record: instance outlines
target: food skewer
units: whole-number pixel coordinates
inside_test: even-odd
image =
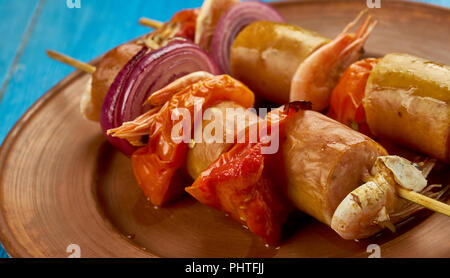
[[[96,71],[96,67],[76,59],[55,51],[51,50],[47,50],[46,52],[49,57],[53,59],[75,68],[83,71],[87,73],[92,74]],[[157,29],[161,28],[164,24],[164,23],[159,21],[148,18],[143,17],[139,19],[139,24],[152,28]]]
[[[96,67],[76,59],[55,51],[51,50],[47,50],[46,52],[49,57],[53,59],[75,68],[83,71],[87,73],[93,74],[95,72],[96,68]],[[161,28],[164,24],[164,23],[159,21],[148,18],[143,17],[139,19],[139,24],[152,28],[157,29]]]
[[[80,104],[81,113],[86,119],[98,122],[100,119],[102,106],[104,98],[117,75],[125,65],[143,49],[147,49],[153,51],[157,50],[171,43],[175,37],[193,39],[196,11],[192,10],[183,10],[175,15],[167,24],[159,22],[155,20],[142,20],[148,25],[156,29],[136,40],[122,44],[116,47],[104,54],[95,67],[54,51],[46,51],[49,57],[86,72],[92,74],[81,99]]]
[[[321,126],[341,131],[326,133],[327,141],[339,142],[353,151],[348,151],[349,154],[356,154],[356,150],[365,149],[370,157],[360,156],[353,157],[354,160],[358,161],[358,166],[361,161],[361,171],[364,172],[366,168],[368,170],[372,168],[373,157],[381,155],[380,165],[387,165],[383,168],[375,168],[381,170],[374,173],[385,173],[380,175],[374,174],[374,180],[368,182],[366,186],[357,187],[364,189],[364,192],[370,192],[376,190],[379,185],[383,187],[377,196],[368,196],[368,198],[377,198],[367,203],[363,195],[358,195],[362,192],[352,192],[346,196],[350,196],[350,200],[360,200],[359,205],[363,211],[370,210],[367,206],[371,206],[375,203],[379,204],[383,206],[382,202],[386,201],[386,208],[379,211],[381,217],[374,216],[378,222],[364,221],[372,225],[386,226],[390,224],[388,216],[395,207],[396,199],[392,195],[396,194],[394,187],[395,184],[408,188],[421,192],[427,184],[423,172],[418,170],[415,166],[405,159],[395,156],[386,156],[387,152],[377,144],[361,134],[350,130],[319,113],[311,111],[306,111],[302,114],[299,114],[287,128],[286,132],[290,134],[287,138],[287,143],[282,143],[282,150],[289,150],[287,159],[283,159],[283,165],[294,165],[296,161],[299,162],[295,169],[301,169],[301,165],[310,163],[306,154],[310,152],[317,154],[318,156],[322,155],[325,160],[318,158],[315,159],[321,161],[320,166],[323,171],[317,172],[310,170],[305,172],[295,170],[293,174],[290,166],[287,167],[288,171],[287,176],[291,177],[288,186],[287,195],[295,199],[296,208],[311,215],[320,221],[329,225],[337,231],[333,225],[332,219],[335,205],[328,201],[327,196],[331,197],[330,192],[335,192],[341,195],[346,193],[346,188],[342,189],[340,193],[336,191],[336,186],[345,186],[347,179],[337,173],[332,169],[349,166],[347,159],[340,159],[330,162],[324,157],[339,157],[334,153],[339,151],[333,148],[327,148],[324,156],[323,144],[309,144],[316,141],[318,136],[326,136],[323,133],[324,128],[316,128],[312,129],[311,126]],[[220,166],[224,159],[229,159],[228,155],[216,161],[216,157],[205,156],[209,149],[218,147],[203,142],[192,147],[188,152],[186,163],[186,167],[189,175],[197,181],[190,187],[190,191],[186,190],[201,202],[211,205],[208,193],[202,196],[202,192],[215,192],[215,189],[208,189],[209,185],[215,188],[213,184],[219,180],[207,177],[212,173],[220,173],[225,166]],[[109,130],[108,134],[126,140],[130,139],[135,140],[137,136],[148,133],[147,127],[152,126],[150,123],[153,119],[160,118],[159,112],[151,111],[132,121],[124,124],[123,126],[113,130]],[[147,149],[144,147],[136,152],[132,157],[133,166],[137,174],[137,179],[141,188],[151,196],[151,201],[157,202],[157,205],[161,205],[158,193],[154,194],[151,192],[158,192],[159,185],[155,185],[154,179],[147,175],[145,171],[140,171],[140,169],[151,169],[142,166],[141,164],[151,160],[141,160],[142,158],[153,154],[153,150],[149,148],[148,151],[152,153],[147,154]],[[177,93],[178,84],[188,84],[179,80],[166,88],[153,94],[151,98],[151,103],[161,105],[165,103],[158,100],[166,100],[170,97],[170,93]],[[308,194],[300,193],[308,187],[317,188],[317,194],[324,194],[324,201],[319,200],[316,205],[311,205],[312,201],[308,201],[304,197]],[[232,212],[236,212],[226,204],[225,211],[239,221],[239,219],[245,222],[252,213],[244,210],[242,215]],[[238,203],[235,209],[239,211],[242,207],[238,200],[241,196],[243,199],[246,195],[242,196],[237,193],[231,197],[219,197],[213,200],[219,200],[231,198],[236,201],[232,204]],[[334,175],[334,179],[318,183],[314,180],[322,180],[316,176],[321,174],[321,172],[325,172],[324,176],[330,176]],[[306,186],[303,186],[307,175],[311,174],[316,178]],[[423,177],[417,181],[411,178],[409,182],[403,180],[403,177],[410,177],[411,171],[414,175],[412,177],[418,176]],[[234,192],[233,182],[225,180],[223,184],[230,184],[231,189],[226,192]],[[181,103],[176,98],[182,98],[184,94],[174,96],[173,103]],[[355,211],[350,218],[367,214]],[[211,161],[213,166],[202,172],[205,168],[203,164],[209,164]],[[443,211],[432,206],[437,204],[435,202],[429,206],[433,210],[440,212]],[[305,127],[301,132],[297,132],[296,126],[300,125]],[[349,186],[353,188],[353,183],[360,183],[350,178]],[[398,175],[393,173],[388,175],[389,171],[397,170],[401,170]],[[429,202],[419,202],[420,205],[428,208]],[[188,79],[197,80],[193,74],[182,79]],[[238,179],[246,180],[245,171],[238,171],[244,175]],[[313,146],[308,150],[301,149],[303,145]],[[255,227],[249,227],[253,232],[259,235]],[[345,213],[347,205],[338,210]],[[397,176],[402,178],[400,181],[393,181]],[[319,190],[324,187],[329,188],[324,192]],[[219,207],[222,205],[214,203],[212,207]],[[195,86],[184,92],[186,94],[192,89],[197,87]],[[242,164],[235,164],[239,167],[246,164],[243,161]],[[268,225],[272,225],[271,219],[267,221]],[[300,141],[304,144],[296,144],[296,140]],[[448,207],[448,205],[438,203],[443,207]],[[213,79],[219,79],[224,77],[217,76]],[[395,175],[392,178],[384,179],[391,175]],[[294,156],[289,157],[289,153],[294,153]],[[358,221],[349,221],[353,223],[361,223]],[[163,110],[172,105],[166,105]],[[274,204],[273,208],[276,209],[278,206]],[[223,109],[223,107],[217,107],[218,110]],[[358,206],[351,206],[357,210]],[[145,164],[146,166],[155,167],[155,166]],[[270,201],[267,207],[271,208]],[[383,157],[389,161],[384,162]],[[346,217],[342,212],[340,216]],[[155,144],[149,143],[149,147]],[[254,184],[254,180],[248,182]],[[428,198],[420,198],[422,201]],[[371,229],[376,228],[379,226],[371,227]],[[165,192],[162,196],[166,198]],[[292,146],[298,149],[291,149]],[[399,162],[393,165],[392,162]],[[200,167],[195,166],[196,162]],[[341,198],[338,195],[338,202]],[[410,198],[414,203],[415,199]],[[216,95],[221,95],[218,91]],[[173,161],[174,165],[179,165]],[[361,143],[354,144],[356,141]],[[380,209],[376,208],[377,213]],[[230,163],[226,163],[222,165],[227,165]],[[221,177],[218,182],[222,181]],[[170,126],[166,127],[170,130]],[[147,170],[152,172],[155,170]],[[169,120],[168,125],[171,125]],[[284,152],[283,156],[287,155]],[[203,177],[206,180],[202,181]],[[341,227],[341,224],[336,227]],[[242,218],[237,217],[240,215]],[[294,138],[293,140],[288,138]],[[361,196],[361,199],[357,196]],[[247,223],[253,223],[252,221]]]
[[[397,192],[400,197],[407,200],[418,204],[431,210],[450,216],[450,206],[444,203],[440,202],[428,197],[418,193],[405,189],[399,187]],[[91,74],[95,72],[96,67],[60,53],[50,50],[45,51],[49,57],[83,71]],[[151,27],[158,28],[162,26],[160,22],[146,18],[141,18],[139,21],[140,24]]]
[[[398,186],[397,194],[402,198],[422,206],[433,211],[441,213],[445,215],[450,216],[450,205],[444,203],[433,199],[413,191],[399,187]],[[46,52],[49,57],[53,59],[75,68],[83,71],[90,74],[94,74],[96,67],[52,50],[47,50]]]
[[[397,194],[402,198],[420,205],[424,207],[439,213],[441,213],[445,215],[450,216],[450,205],[447,204],[428,197],[413,191],[399,187],[397,187]]]
[[[398,187],[396,194],[402,198],[410,201],[437,212],[439,212],[450,216],[450,207],[446,204],[436,201],[423,195],[407,189],[402,188]],[[67,64],[75,67],[79,69],[92,74],[96,71],[96,68],[88,64],[78,61],[74,59],[58,53],[48,51],[47,54],[52,58]],[[140,24],[153,28],[159,28],[163,26],[163,23],[149,19],[145,18],[141,18],[139,21]],[[364,27],[368,24],[363,24]],[[366,20],[369,22],[370,18]],[[366,33],[361,31],[362,34]],[[384,222],[379,224],[385,224]],[[409,188],[408,186],[405,187]]]
[[[96,71],[96,67],[78,60],[63,54],[57,52],[52,50],[47,50],[46,52],[49,57],[53,59],[68,65],[85,72],[91,74],[92,74]]]
[[[164,24],[164,23],[159,21],[148,18],[143,17],[139,19],[139,24],[143,25],[144,26],[156,29],[161,28]]]

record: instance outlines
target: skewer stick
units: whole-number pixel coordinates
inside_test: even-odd
[[[397,192],[399,196],[405,199],[423,206],[431,210],[450,216],[450,205],[444,203],[428,197],[424,195],[417,193],[413,191],[398,187],[397,188]]]
[[[446,204],[423,195],[410,190],[404,189],[398,186],[397,191],[399,196],[405,199],[423,206],[433,211],[441,213],[445,215],[450,216],[450,205]],[[83,71],[92,74],[96,71],[96,67],[62,54],[51,50],[47,50],[46,52],[49,57]],[[162,26],[162,23],[160,22],[145,18],[141,18],[139,21],[140,24],[154,28],[158,28]]]
[[[152,19],[146,18],[145,19],[144,17],[139,19],[139,24],[141,24],[141,25],[156,29],[161,28],[164,24],[164,23]]]
[[[90,74],[92,74],[96,71],[96,67],[93,66],[70,57],[57,52],[51,50],[47,50],[46,52],[49,57],[55,60],[59,61],[63,63],[71,66],[77,69],[81,70]]]

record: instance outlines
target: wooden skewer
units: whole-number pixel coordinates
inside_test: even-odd
[[[46,52],[49,57],[56,60],[71,66],[77,69],[81,70],[90,74],[92,74],[96,71],[96,67],[86,63],[80,61],[70,57],[57,52],[51,50],[47,50]]]
[[[416,192],[399,187],[397,187],[397,191],[399,196],[405,199],[423,206],[431,210],[450,216],[450,205],[444,203],[428,197],[424,195],[417,193]]]
[[[164,24],[162,22],[147,18],[140,18],[139,20],[139,24],[141,24],[141,25],[156,29],[161,28]]]
[[[405,199],[423,206],[431,210],[450,216],[450,205],[443,203],[416,192],[398,187],[397,190],[399,196]],[[96,71],[96,67],[62,54],[51,50],[47,50],[46,52],[49,57],[56,60],[91,74]],[[158,28],[163,25],[160,22],[145,18],[142,18],[138,21],[143,25]]]

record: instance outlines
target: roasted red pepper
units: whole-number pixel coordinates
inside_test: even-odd
[[[181,11],[177,13],[172,17],[171,22],[180,22],[182,23],[178,32],[176,36],[180,37],[184,37],[194,41],[195,37],[196,22],[198,14],[200,9],[187,9]]]
[[[251,231],[264,239],[268,244],[273,245],[277,244],[281,236],[282,226],[286,219],[290,206],[283,196],[283,191],[280,180],[274,181],[269,177],[275,176],[269,172],[275,170],[264,166],[266,161],[277,158],[276,154],[267,155],[261,154],[262,147],[271,144],[264,138],[258,138],[256,143],[250,142],[248,132],[246,132],[246,143],[238,143],[229,151],[221,155],[216,162],[206,169],[186,191],[202,203],[225,212],[238,221],[247,226]],[[276,124],[278,129],[280,138],[284,136],[284,124],[290,113],[290,108],[276,110],[278,114],[272,112],[267,115],[267,133],[269,137]]]
[[[204,81],[200,81],[186,88],[172,96],[168,102],[158,110],[157,108],[149,117],[147,122],[149,131],[149,139],[147,145],[137,150],[131,157],[134,173],[139,185],[153,204],[160,206],[175,197],[177,193],[183,191],[185,183],[181,181],[177,182],[179,179],[173,178],[184,162],[188,146],[184,143],[177,143],[172,140],[172,128],[183,119],[176,121],[172,121],[172,115],[177,108],[185,108],[189,110],[191,117],[191,125],[193,125],[194,104],[201,99],[203,100],[202,108],[205,109],[221,101],[227,100],[231,100],[247,108],[253,106],[254,100],[254,95],[245,85],[227,75],[220,75]]]
[[[371,71],[378,61],[378,59],[369,58],[354,63],[347,68],[343,74],[339,82],[332,92],[328,116],[360,132],[370,136],[371,134],[366,121],[365,112],[362,103],[364,97],[366,84]]]

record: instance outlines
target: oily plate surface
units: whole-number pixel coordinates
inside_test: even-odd
[[[292,215],[286,226],[284,238],[279,247],[266,247],[260,239],[222,213],[204,206],[187,196],[167,207],[156,209],[147,201],[134,180],[129,159],[114,150],[103,138],[98,124],[84,120],[79,112],[80,93],[84,88],[88,79],[86,74],[75,72],[63,80],[41,98],[19,121],[5,140],[0,152],[0,240],[9,254],[14,257],[68,257],[67,247],[71,244],[79,244],[82,257],[367,257],[366,247],[372,243],[381,246],[381,257],[450,257],[450,217],[424,211],[399,226],[396,233],[385,232],[371,238],[357,242],[344,240],[328,227],[305,215]],[[382,1],[382,8],[370,10],[380,22],[366,45],[366,56],[381,56],[390,52],[406,52],[450,65],[449,39],[450,13],[448,9],[415,3]],[[304,1],[273,4],[290,22],[332,38],[365,7],[365,1]],[[440,178],[443,182],[450,180],[447,175]]]

